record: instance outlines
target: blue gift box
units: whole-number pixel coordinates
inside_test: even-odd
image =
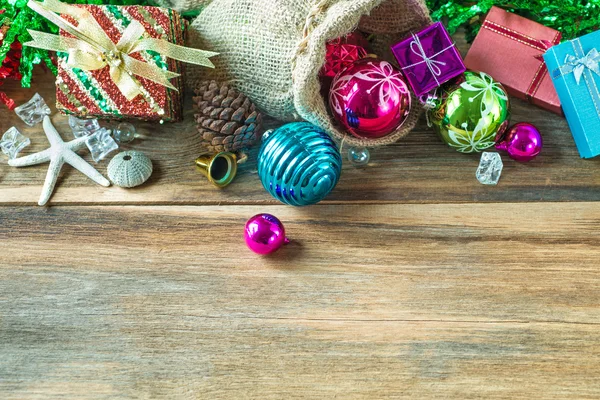
[[[579,152],[582,158],[590,158],[600,155],[600,30],[582,37],[554,46],[545,53],[544,58],[563,107],[564,112],[570,127]]]

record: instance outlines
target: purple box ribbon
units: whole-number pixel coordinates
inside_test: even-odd
[[[466,70],[462,58],[449,34],[440,22],[436,22],[392,47],[393,52],[404,75],[416,96],[421,96],[462,74]]]
[[[423,47],[419,36],[413,33],[412,35],[413,39],[410,44],[410,50],[417,56],[423,60],[401,68],[403,71],[407,69],[413,68],[424,63],[426,64],[429,70],[433,76],[438,86],[443,84],[439,82],[438,77],[442,75],[442,71],[438,65],[446,66],[447,64],[445,61],[433,60],[437,57],[443,54],[447,51],[455,47],[455,43],[454,42],[440,51],[431,56],[427,55]]]

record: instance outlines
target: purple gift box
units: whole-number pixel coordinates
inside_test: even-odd
[[[405,76],[416,96],[422,96],[435,88],[465,72],[466,68],[459,52],[442,23],[436,22],[418,33],[393,46],[392,50]]]

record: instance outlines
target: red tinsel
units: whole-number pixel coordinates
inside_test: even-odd
[[[11,79],[20,80],[22,77],[19,71],[20,64],[22,53],[22,44],[17,41],[11,44],[11,48],[9,51],[0,68],[0,86],[4,83],[5,79]],[[0,92],[0,101],[6,105],[11,110],[15,109],[15,104],[14,100],[9,98],[4,92]],[[0,39],[3,40],[5,34],[8,29],[9,25],[5,25],[0,28]],[[4,10],[0,10],[0,14],[4,14]]]

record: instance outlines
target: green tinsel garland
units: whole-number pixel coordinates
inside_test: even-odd
[[[22,43],[32,40],[27,30],[28,29],[58,34],[58,28],[47,20],[27,7],[27,0],[0,0],[0,9],[6,10],[2,17],[2,24],[9,24],[9,28],[0,47],[0,60],[4,60],[9,50],[12,43],[16,40]],[[48,51],[30,47],[23,47],[19,70],[22,75],[22,79],[21,83],[23,87],[30,87],[31,83],[32,72],[34,65],[44,62],[51,71],[55,74],[57,73],[55,65],[53,64]],[[118,5],[156,5],[154,1],[150,0],[65,0],[64,2],[72,4],[94,4],[101,5],[105,4]]]
[[[563,38],[569,40],[600,29],[600,0],[490,0],[468,1],[438,0],[426,0],[433,19],[437,21],[443,21],[451,34],[461,27],[465,28],[468,42],[472,41],[476,35],[487,12],[495,5],[562,32]]]

